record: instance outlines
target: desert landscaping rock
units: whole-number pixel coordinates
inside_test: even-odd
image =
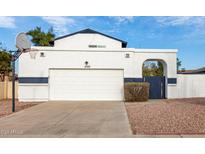
[[[126,103],[126,107],[128,114],[129,120],[134,134],[143,135],[201,135],[205,134],[205,98],[197,98],[193,99],[181,99],[161,100],[157,100],[146,103]]]

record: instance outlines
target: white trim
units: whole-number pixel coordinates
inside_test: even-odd
[[[123,72],[123,76],[124,74],[124,69],[122,68],[49,68],[49,73],[51,69],[52,70],[122,70]],[[49,79],[49,76],[48,77]]]
[[[48,86],[48,83],[41,83],[43,84],[37,83],[20,83],[17,85],[22,86]]]
[[[68,51],[84,52],[105,52],[109,51],[114,52],[132,52],[136,53],[134,52],[140,53],[138,52],[146,53],[144,52],[150,53],[148,52],[155,53],[174,53],[178,52],[178,49],[144,49],[128,48],[123,48],[115,49],[117,48],[110,49],[112,48],[107,49],[101,48],[93,49],[93,48],[77,49],[65,49],[53,47],[45,47],[33,46],[35,47],[31,47],[37,49],[41,51],[63,51],[70,52]]]
[[[177,84],[168,83],[168,86],[176,86]]]

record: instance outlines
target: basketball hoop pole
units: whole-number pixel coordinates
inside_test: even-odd
[[[15,112],[15,61],[12,56],[12,112]]]
[[[12,112],[15,112],[15,61],[18,59],[22,52],[21,52],[18,50],[13,53],[15,54],[12,54],[12,61],[11,59],[12,67]]]
[[[30,50],[31,48],[31,43],[28,38],[27,33],[19,33],[16,37],[16,46],[18,49],[16,52],[15,50],[13,54],[11,54],[12,56],[12,61],[11,59],[12,65],[12,112],[15,112],[15,62],[23,52],[32,51]]]

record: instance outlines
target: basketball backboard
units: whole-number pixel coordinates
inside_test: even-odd
[[[31,43],[26,33],[19,33],[16,38],[16,46],[19,50],[23,52],[24,51],[31,48]]]

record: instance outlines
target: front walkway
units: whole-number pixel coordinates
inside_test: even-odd
[[[131,137],[132,135],[129,124],[126,111],[123,102],[47,102],[18,112],[14,114],[10,115],[6,117],[0,118],[0,137]]]

